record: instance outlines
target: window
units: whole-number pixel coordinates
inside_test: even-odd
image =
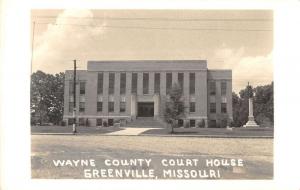
[[[126,73],[121,73],[120,78],[120,94],[122,94],[122,95],[126,93]]]
[[[108,119],[108,126],[113,126],[114,124],[114,120],[112,119]]]
[[[159,95],[160,91],[160,73],[155,73],[154,79],[155,77],[154,81],[155,79],[154,84],[155,87],[154,88],[154,93],[158,93]]]
[[[210,103],[210,113],[216,113],[216,103]]]
[[[172,73],[166,73],[166,93],[169,94],[171,90],[172,86]]]
[[[125,112],[126,110],[126,102],[120,102],[120,112]]]
[[[114,89],[115,77],[115,73],[109,73],[109,94],[114,94]]]
[[[85,82],[80,82],[80,94],[83,95],[85,94]]]
[[[182,127],[184,123],[183,119],[179,119],[178,122],[178,127]]]
[[[101,119],[96,119],[96,125],[98,126],[102,126],[102,119],[100,118]]]
[[[182,92],[183,91],[184,85],[184,73],[178,73],[178,83],[181,88]]]
[[[79,126],[84,126],[85,125],[84,118],[79,118]]]
[[[137,93],[137,77],[138,79],[137,73],[132,73],[132,93],[135,94]]]
[[[190,112],[195,112],[195,102],[190,102]]]
[[[149,73],[143,73],[143,94],[148,94],[149,92]]]
[[[227,104],[225,103],[221,103],[221,113],[227,113]]]
[[[216,83],[217,82],[214,81],[210,82],[210,95],[216,95]]]
[[[69,112],[73,112],[74,104],[74,102],[69,102]]]
[[[190,73],[189,76],[189,81],[190,79],[189,84],[190,82],[189,86],[190,88],[189,91],[190,89],[190,94],[195,94],[195,73]]]
[[[69,81],[69,94],[72,95],[74,94],[74,88],[73,83],[74,85],[73,81]]]
[[[108,102],[108,111],[110,112],[114,112],[114,102]]]
[[[85,102],[80,102],[79,105],[79,112],[84,112],[85,110]]]
[[[221,95],[226,95],[226,82],[221,82]]]
[[[195,127],[196,125],[195,126],[195,121],[196,120],[192,119],[190,121],[190,127]]]
[[[101,102],[97,102],[97,112],[102,112],[103,107],[103,103]]]
[[[97,94],[103,94],[103,73],[98,73],[98,77],[97,90]]]

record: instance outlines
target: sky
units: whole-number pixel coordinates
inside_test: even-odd
[[[31,15],[33,48],[32,72],[39,70],[52,74],[73,69],[73,60],[76,59],[80,70],[86,70],[88,60],[207,60],[208,69],[232,69],[233,75],[233,91],[238,92],[246,86],[249,81],[252,86],[269,84],[273,79],[273,65],[272,61],[273,43],[273,12],[269,10],[33,10]]]

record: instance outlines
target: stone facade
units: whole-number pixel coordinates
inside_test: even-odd
[[[180,84],[183,89],[184,102],[187,108],[186,118],[180,121],[180,125],[186,125],[197,126],[201,123],[205,123],[205,127],[225,127],[229,119],[232,119],[232,70],[208,70],[206,60],[148,60],[146,61],[89,61],[87,65],[87,70],[81,70],[77,71],[76,95],[76,103],[77,117],[79,125],[87,125],[91,126],[102,125],[112,125],[115,123],[129,122],[139,117],[152,117],[159,120],[163,118],[165,105],[167,100],[167,94],[172,85],[176,83]],[[73,70],[67,70],[65,77],[64,104],[64,119],[69,125],[73,122],[72,118],[73,102]]]

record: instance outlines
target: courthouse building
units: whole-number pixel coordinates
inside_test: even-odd
[[[77,116],[79,125],[100,126],[104,125],[110,126],[116,123],[128,124],[139,119],[152,118],[155,120],[163,121],[164,111],[172,85],[176,83],[181,86],[186,110],[186,117],[178,121],[179,126],[188,126],[193,127],[203,125],[206,127],[225,127],[230,118],[232,119],[232,70],[208,70],[206,60],[144,60],[142,61],[88,61],[87,66],[87,70],[77,70],[76,97]],[[70,125],[73,121],[72,117],[73,109],[73,70],[67,70],[65,77],[64,104],[64,120]]]

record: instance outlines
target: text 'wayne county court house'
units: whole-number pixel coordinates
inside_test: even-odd
[[[205,127],[225,127],[230,119],[232,119],[232,70],[208,70],[206,60],[144,60],[142,61],[88,61],[87,66],[87,70],[77,70],[76,104],[77,116],[79,125],[99,126],[109,126],[119,123],[124,124],[132,122],[139,119],[150,119],[163,121],[165,105],[168,100],[168,95],[174,83],[179,84],[182,88],[184,100],[186,108],[186,117],[178,121],[178,126],[187,126],[194,127],[199,125],[199,123],[205,124]],[[65,77],[64,102],[64,114],[63,119],[69,125],[73,123],[73,106],[74,102],[73,93],[73,70],[67,70]]]

